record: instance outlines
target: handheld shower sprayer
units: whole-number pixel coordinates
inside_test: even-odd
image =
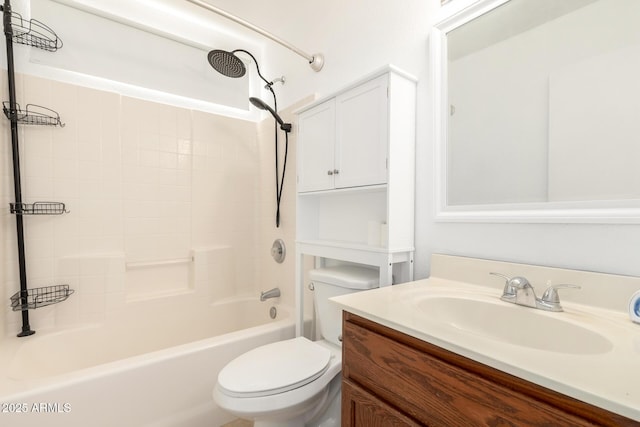
[[[268,105],[259,98],[251,97],[249,99],[252,105],[262,110],[269,111],[274,118],[279,124],[281,129],[286,132],[290,132],[292,127],[290,123],[285,123],[281,117]]]
[[[276,227],[280,226],[280,203],[286,168],[288,148],[288,135],[292,127],[290,123],[285,123],[277,112],[277,101],[275,92],[272,87],[274,83],[279,81],[284,84],[284,76],[270,81],[264,78],[260,72],[259,66],[255,57],[248,51],[241,49],[237,49],[230,52],[218,49],[209,51],[207,58],[210,64],[216,71],[228,77],[237,78],[244,76],[246,73],[246,68],[244,63],[236,54],[236,52],[241,52],[249,55],[255,64],[258,75],[265,83],[265,89],[269,90],[273,96],[274,102],[274,109],[259,98],[252,97],[249,99],[252,104],[259,109],[269,111],[285,134],[285,150],[282,171],[282,175],[279,174],[278,133],[276,124],[275,131],[275,162],[276,184]]]

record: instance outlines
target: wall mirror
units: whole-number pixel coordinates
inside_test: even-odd
[[[436,150],[436,220],[452,221],[640,223],[640,26],[640,0],[455,0],[442,7],[443,16],[433,29],[431,41]]]

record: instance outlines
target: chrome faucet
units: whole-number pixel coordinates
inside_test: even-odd
[[[499,273],[491,272],[490,274],[505,278],[505,284],[501,300],[520,305],[544,310],[548,311],[559,312],[563,311],[557,290],[564,288],[573,288],[580,289],[580,286],[568,284],[552,285],[546,289],[541,298],[536,297],[534,289],[526,278],[519,276],[511,278]]]
[[[261,292],[260,299],[260,301],[266,301],[267,299],[279,297],[281,296],[280,289],[278,288],[274,288],[267,291]]]

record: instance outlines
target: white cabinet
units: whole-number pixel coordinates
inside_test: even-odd
[[[298,140],[303,139],[303,144],[298,143],[297,172],[297,188],[299,192],[306,191],[313,191],[334,188],[334,164],[336,136],[335,131],[335,99],[331,99],[312,108],[299,116],[298,121]]]
[[[388,133],[388,96],[389,75],[386,74],[358,86],[336,97],[336,127],[335,184],[335,188],[343,188],[387,183]]]
[[[416,80],[393,67],[389,66],[360,80],[338,92],[298,110],[297,167],[297,274],[298,302],[301,306],[304,255],[314,256],[318,267],[330,260],[346,261],[379,267],[381,287],[413,279],[415,158],[415,130]]]
[[[298,192],[313,191],[381,184],[387,183],[388,139],[388,100],[389,76],[383,75],[359,85],[319,104],[300,114],[298,123],[299,131]]]

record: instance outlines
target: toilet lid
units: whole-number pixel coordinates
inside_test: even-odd
[[[235,397],[252,397],[272,395],[295,389],[315,380],[325,372],[329,365],[331,353],[328,349],[318,345],[303,337],[291,339],[269,344],[256,348],[238,357],[225,366],[218,375],[218,386],[224,394]]]

